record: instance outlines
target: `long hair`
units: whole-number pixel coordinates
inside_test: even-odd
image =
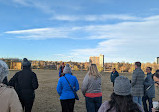
[[[101,76],[100,75],[97,68],[96,64],[91,64],[89,68],[88,74],[90,75],[88,76],[93,76],[97,78]]]
[[[117,95],[114,93],[112,93],[111,98],[111,100],[109,102],[110,108],[105,112],[111,112],[112,109],[115,109],[116,111],[117,112],[141,112],[139,109],[138,105],[137,104],[133,102],[133,99],[131,95],[123,96]]]

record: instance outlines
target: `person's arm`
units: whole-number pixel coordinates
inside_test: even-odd
[[[62,92],[62,86],[60,78],[57,85],[57,88],[56,88],[59,95],[61,96]]]
[[[9,106],[10,110],[9,108],[10,111],[8,112],[23,112],[23,110],[20,102],[17,94],[13,88],[12,90],[9,102]]]
[[[137,77],[137,73],[135,72],[133,72],[132,79],[131,81],[132,87],[136,84]]]
[[[31,76],[33,76],[32,81],[32,85],[34,90],[36,90],[38,87],[39,86],[37,77],[35,73],[33,71],[33,75]]]
[[[9,86],[15,87],[15,84],[17,79],[18,73],[16,73],[10,80],[8,83]]]
[[[77,92],[79,89],[79,84],[77,78],[75,78],[76,82],[75,85],[75,89],[73,89]]]
[[[7,77],[5,77],[2,83],[6,85],[8,85],[8,81]]]
[[[59,77],[61,77],[62,69],[62,65],[59,70]]]
[[[98,111],[99,112],[108,112],[106,111],[110,108],[109,103],[108,101],[107,101],[103,103],[100,107]]]
[[[118,78],[119,74],[117,71],[117,76]]]
[[[89,75],[87,73],[83,81],[82,85],[81,90],[84,96],[85,96],[85,94],[88,88],[89,79]]]
[[[111,72],[110,79],[112,83],[113,81],[113,77]]]
[[[151,76],[147,76],[147,81],[144,81],[144,85],[147,86],[152,86],[150,85],[154,84],[154,82]]]

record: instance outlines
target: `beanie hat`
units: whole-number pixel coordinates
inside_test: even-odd
[[[9,73],[8,66],[4,61],[0,60],[0,82],[3,82],[4,78],[8,76]]]
[[[71,73],[72,73],[72,71],[69,65],[70,64],[66,64],[66,65],[63,71],[64,74]]]
[[[28,60],[27,58],[24,58],[22,63],[23,67],[30,67],[31,65],[31,64]]]
[[[114,88],[114,92],[115,94],[124,96],[132,94],[131,93],[131,86],[130,81],[127,77],[123,76],[120,76],[116,78],[115,81]]]

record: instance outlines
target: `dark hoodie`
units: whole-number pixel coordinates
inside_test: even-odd
[[[13,77],[9,82],[9,85],[14,87],[20,99],[27,100],[33,100],[35,97],[34,90],[38,88],[38,82],[36,74],[33,72],[32,72],[31,68],[31,64],[25,57],[23,60],[22,66],[23,64],[23,70],[16,73]]]

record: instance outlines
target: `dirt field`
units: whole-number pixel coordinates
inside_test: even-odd
[[[58,80],[58,71],[46,70],[34,70],[34,71],[37,75],[39,82],[39,87],[36,91],[36,97],[35,102],[33,108],[33,112],[61,112],[61,108],[59,98],[59,96],[56,91],[56,88]],[[103,99],[103,103],[105,100],[109,100],[109,98],[113,90],[112,85],[112,84],[110,81],[110,73],[102,73],[102,81]],[[75,112],[86,112],[85,104],[85,100],[81,92],[81,90],[79,90],[78,93],[80,100],[78,101],[76,101],[75,108]],[[86,73],[85,71],[73,71],[74,74],[77,78],[79,82],[80,87],[81,86],[83,79]],[[122,75],[127,76],[130,80],[131,78],[131,74],[125,73],[123,73],[119,75]],[[10,73],[9,77],[11,77],[17,72],[15,71],[10,71]],[[155,99],[153,100],[159,99],[158,91],[156,90],[158,92]]]

